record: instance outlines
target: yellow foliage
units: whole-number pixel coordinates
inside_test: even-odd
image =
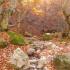
[[[37,14],[35,15],[43,16],[44,13],[43,12],[41,9],[34,8],[32,9],[33,13]]]
[[[34,0],[34,3],[40,3],[41,0]]]
[[[28,5],[28,3],[31,3],[36,4],[37,2],[37,4],[41,2],[41,0],[23,0],[21,1],[22,5]]]

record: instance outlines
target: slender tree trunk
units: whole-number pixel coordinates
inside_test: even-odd
[[[63,12],[65,19],[65,20],[69,26],[69,27],[68,31],[64,31],[63,34],[66,34],[64,35],[69,36],[70,32],[70,23],[69,19],[70,15],[67,15],[65,11],[63,11]]]

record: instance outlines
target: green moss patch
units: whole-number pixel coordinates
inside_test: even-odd
[[[10,42],[15,45],[25,45],[26,44],[25,39],[23,36],[14,32],[8,32],[8,33],[10,37]]]

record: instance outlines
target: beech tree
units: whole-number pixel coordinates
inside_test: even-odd
[[[70,5],[70,0],[65,0],[65,1],[62,6],[62,11],[64,15],[65,19],[65,20],[69,26],[70,29],[70,19],[69,21],[70,17],[70,7],[69,3]]]
[[[12,17],[12,15],[15,11],[18,4],[19,2],[20,4],[20,0],[0,0],[0,29],[1,31],[9,29],[8,28],[9,24],[9,19],[11,15]]]
[[[66,23],[69,25],[69,29],[68,32],[65,32],[63,33],[70,37],[70,0],[65,0],[62,5],[62,11],[65,18]]]

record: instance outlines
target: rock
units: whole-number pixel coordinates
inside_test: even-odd
[[[37,63],[39,61],[37,59],[34,59],[30,60],[30,63]]]
[[[27,54],[23,52],[20,48],[18,48],[15,50],[14,51],[10,58],[10,63],[14,65],[18,68],[24,67],[25,68],[29,66],[29,58]]]
[[[48,60],[45,62],[49,63],[53,60],[53,56],[52,55],[48,55],[46,59]]]
[[[60,47],[55,44],[56,43],[51,42],[47,42],[46,45],[48,49],[54,50],[58,50],[59,48]]]
[[[35,51],[35,49],[31,48],[30,47],[27,51],[28,55],[32,55]]]
[[[29,62],[30,60],[30,70],[32,69],[34,69],[32,70],[37,69],[38,59],[39,58],[33,57],[31,58],[30,58]]]
[[[37,68],[41,68],[45,65],[47,60],[46,57],[47,56],[41,56],[41,58],[39,59]]]
[[[54,62],[53,60],[56,70],[70,70],[70,53],[64,53],[66,54],[58,55],[54,58]]]
[[[50,70],[46,67],[45,66],[43,70]]]
[[[37,49],[42,50],[44,50],[42,49],[47,48],[47,43],[48,45],[47,41],[41,41],[37,40],[39,41],[34,41],[31,45],[34,49],[39,50]]]

